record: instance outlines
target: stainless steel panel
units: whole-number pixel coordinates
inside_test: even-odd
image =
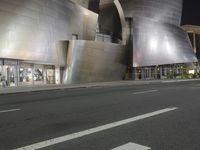
[[[195,55],[192,50],[192,48],[188,39],[187,35],[182,29],[178,27],[173,25],[160,23],[156,22],[151,22],[148,20],[142,19],[144,20],[140,20],[136,19],[138,20],[134,20],[133,29],[133,44],[134,48],[133,53],[133,67],[144,66],[161,65],[168,64],[181,63],[196,62],[197,60]]]
[[[65,73],[63,80],[64,84],[78,83],[89,82],[95,82],[106,81],[121,80],[124,76],[126,67],[125,64],[125,46],[120,45],[111,43],[107,43],[88,41],[79,40],[75,41],[70,41],[67,59],[67,65]]]
[[[147,18],[151,20],[160,22],[169,23],[171,24],[180,25],[181,18],[182,12],[182,7],[183,3],[182,0],[118,0],[120,1],[126,17],[132,18],[134,17],[138,17]]]
[[[182,63],[195,62],[197,61],[196,57],[193,52],[188,37],[184,31],[179,27],[182,13],[182,0],[123,0],[119,0],[124,11],[125,17],[132,19],[132,26],[130,30],[132,32],[129,39],[130,39],[134,42],[130,42],[131,46],[129,47],[133,47],[133,67],[142,66],[160,65],[178,63]]]
[[[88,8],[89,2],[89,0],[71,0],[82,6],[86,8]]]
[[[59,41],[68,40],[72,39],[72,34],[76,34],[79,39],[91,40],[95,40],[95,35],[97,20],[98,15],[74,3],[69,0],[0,0],[0,57],[4,58],[8,58],[24,60],[39,61],[44,63],[60,65],[58,58],[59,53],[56,47],[56,43]]]

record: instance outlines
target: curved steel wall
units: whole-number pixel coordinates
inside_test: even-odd
[[[196,62],[197,60],[195,55],[188,40],[187,35],[182,29],[178,27],[173,25],[160,23],[156,22],[150,22],[146,20],[138,20],[134,27],[133,28],[134,35],[133,44],[133,65],[134,67],[141,66],[150,66],[159,65],[170,64],[181,63]]]
[[[187,35],[179,26],[180,24],[182,9],[182,0],[120,0],[120,2],[124,11],[125,17],[132,18],[132,24],[131,28],[132,34],[131,32],[133,38],[131,42],[133,46],[133,67],[146,66],[161,65],[179,63],[183,63],[196,62],[197,60],[195,54],[194,54]]]
[[[70,0],[73,1],[86,8],[88,8],[89,4],[89,0]]]
[[[58,64],[58,52],[56,49],[56,42],[64,40],[68,40],[72,39],[72,34],[76,35],[80,39],[90,40],[94,40],[95,38],[97,19],[98,16],[94,13],[74,3],[69,0],[0,0],[0,58],[7,58],[29,60],[54,64]]]
[[[67,66],[63,80],[65,84],[77,83],[92,82],[111,81],[118,80],[122,80],[125,74],[126,66],[124,62],[125,62],[125,46],[117,44],[111,43],[96,42],[92,41],[76,40],[72,40],[74,41],[70,41],[69,48],[69,50],[67,58],[67,63],[66,61]]]
[[[181,25],[180,24],[182,13],[182,7],[183,3],[182,0],[120,0],[122,6],[126,17],[139,17],[151,19],[155,21],[168,23],[177,25]]]

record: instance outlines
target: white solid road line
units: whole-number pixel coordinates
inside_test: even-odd
[[[171,107],[173,108],[168,108],[164,109],[149,113],[141,115],[131,118],[123,120],[108,124],[97,127],[75,133],[74,133],[59,137],[44,141],[27,146],[16,149],[14,150],[34,150],[50,146],[64,142],[81,137],[95,133],[109,129],[120,126],[134,122],[140,120],[154,116],[168,112],[178,109],[177,107]]]
[[[131,93],[135,95],[137,94],[139,94],[150,93],[157,92],[159,90],[150,90],[146,91],[137,92]]]
[[[150,150],[151,148],[137,144],[133,143],[129,143],[115,148],[113,149],[110,150]]]
[[[9,112],[20,111],[22,109],[12,109],[8,110],[4,110],[0,111],[0,113],[5,113]]]

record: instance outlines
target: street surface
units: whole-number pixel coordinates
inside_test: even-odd
[[[184,82],[142,85],[134,85],[107,87],[97,87],[74,89],[65,89],[37,92],[31,92],[14,94],[0,95],[0,150],[9,150],[16,149],[21,150],[25,149],[30,150],[34,149],[49,150],[200,150],[200,81],[194,81],[190,82]]]

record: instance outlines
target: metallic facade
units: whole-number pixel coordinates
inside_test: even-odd
[[[109,43],[105,44],[102,42],[95,42],[96,31],[98,15],[86,9],[88,6],[88,1],[78,0],[24,0],[0,0],[0,62],[4,62],[0,66],[0,76],[5,77],[7,81],[12,80],[12,86],[20,85],[18,83],[25,85],[32,85],[38,83],[74,83],[100,81],[121,80],[123,77],[125,71],[124,58],[124,46],[117,44]],[[15,63],[14,65],[7,63],[7,59]]]
[[[89,82],[106,81],[121,80],[124,78],[126,69],[130,59],[132,67],[162,65],[166,64],[194,62],[197,60],[192,50],[187,34],[179,27],[181,18],[182,8],[182,0],[100,0],[100,11],[99,15],[88,10],[88,0],[0,0],[0,77],[3,73],[10,85],[19,85],[18,82],[32,85],[32,83],[62,83],[67,84]],[[127,51],[131,49],[131,54]]]
[[[126,68],[125,61],[125,46],[117,44],[109,43],[98,42],[90,41],[78,40],[74,40],[69,42],[69,48],[66,65],[67,65],[66,72],[65,72],[63,80],[65,84],[78,83],[91,82],[95,82],[121,80],[124,76]]]
[[[183,1],[181,0],[120,0],[122,6],[126,17],[133,18],[137,17],[138,18],[146,18],[146,19],[164,23],[167,23],[176,25],[180,25],[181,17],[182,13],[182,9]]]
[[[133,47],[133,58],[132,66],[134,67],[163,65],[167,64],[180,63],[196,62],[197,61],[196,57],[193,52],[187,34],[179,27],[181,18],[182,10],[182,0],[150,0],[152,1],[146,0],[120,0],[126,18],[131,18],[131,32],[132,38],[130,42]]]
[[[0,0],[0,21],[1,19],[0,28],[0,58],[10,58],[14,59],[27,60],[50,64],[65,65],[63,64],[58,64],[58,54],[60,53],[56,48],[56,43],[63,40],[68,40],[72,39],[73,35],[76,35],[78,39],[94,40],[96,31],[97,18],[97,14],[94,13],[68,0],[15,0],[17,1],[9,0]]]

